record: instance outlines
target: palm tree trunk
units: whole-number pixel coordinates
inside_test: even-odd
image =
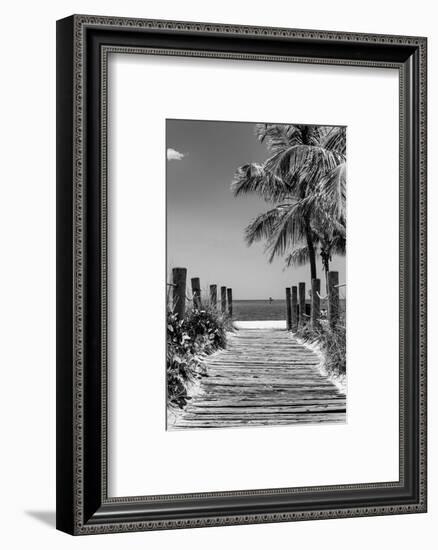
[[[328,244],[323,241],[321,245],[321,259],[322,261],[326,284],[326,294],[328,297],[329,291],[329,283],[328,281],[329,277],[330,263],[331,259],[331,255],[333,244],[329,242]]]
[[[322,258],[323,264],[323,268],[325,276],[326,288],[326,294],[328,297],[329,291],[328,275],[329,271],[329,260],[327,256],[325,256]]]
[[[309,259],[311,274],[311,280],[315,279],[317,278],[316,263],[316,258],[315,249],[312,237],[312,234],[309,221],[306,219],[306,231],[305,229],[306,237],[306,243],[308,248],[309,254]]]

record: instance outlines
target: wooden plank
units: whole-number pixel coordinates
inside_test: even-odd
[[[202,379],[200,387],[183,411],[178,414],[173,429],[233,427],[345,422],[346,399],[344,395],[318,370],[319,357],[311,350],[303,346],[298,340],[285,330],[264,329],[238,330],[228,338],[227,349],[218,351],[202,360],[206,368],[206,376]]]

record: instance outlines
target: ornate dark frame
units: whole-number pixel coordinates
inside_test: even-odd
[[[57,528],[72,534],[85,534],[360,516],[426,512],[426,38],[272,28],[75,15],[57,22],[57,495]],[[106,132],[107,56],[109,52],[212,57],[302,63],[316,63],[397,68],[400,76],[400,478],[398,482],[157,496],[108,498],[106,484]]]

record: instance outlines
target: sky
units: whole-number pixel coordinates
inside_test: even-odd
[[[170,275],[172,267],[187,267],[188,286],[191,277],[199,277],[203,292],[212,284],[233,288],[233,299],[284,299],[285,287],[295,285],[302,281],[310,285],[310,270],[309,265],[284,269],[284,258],[277,258],[270,264],[264,250],[264,243],[256,243],[248,247],[244,239],[244,229],[257,215],[267,210],[270,206],[258,197],[247,195],[235,199],[230,188],[236,169],[241,165],[253,162],[262,162],[270,156],[266,146],[256,139],[254,123],[175,120],[166,120],[167,169],[166,174],[167,210],[167,270]],[[330,269],[338,270],[340,283],[345,283],[345,257],[334,257]],[[324,285],[321,262],[318,257],[318,270],[322,289]]]

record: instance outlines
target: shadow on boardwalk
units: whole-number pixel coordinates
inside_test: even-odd
[[[319,358],[313,351],[305,347],[285,330],[269,328],[263,329],[242,329],[230,335],[227,348],[204,359],[208,376],[202,379],[200,389],[168,429],[211,428],[300,424],[307,423],[343,423],[346,418],[346,397],[318,370]]]

